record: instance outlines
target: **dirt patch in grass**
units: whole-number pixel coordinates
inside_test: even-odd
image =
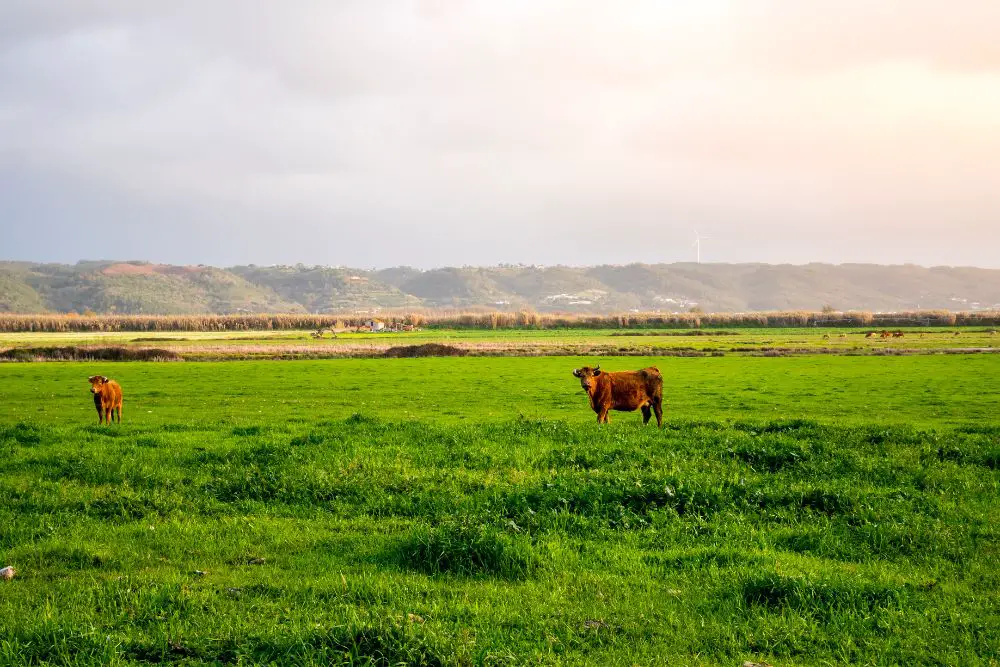
[[[186,341],[190,340],[189,338],[181,337],[138,337],[133,339],[129,342],[145,342]]]
[[[386,349],[382,356],[389,358],[441,357],[445,357],[464,356],[468,355],[468,350],[449,345],[434,343],[428,343],[417,345],[397,346]]]

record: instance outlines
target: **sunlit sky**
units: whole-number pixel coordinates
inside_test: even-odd
[[[425,0],[421,1],[109,0],[3,0],[0,11],[0,259],[47,261],[112,258],[221,265],[295,263],[386,267],[512,263],[571,264],[690,261],[696,229],[702,236],[702,260],[717,262],[863,262],[1000,267],[1000,2],[996,0],[663,0],[655,2]]]

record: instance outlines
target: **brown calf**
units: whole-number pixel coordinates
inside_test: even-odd
[[[597,414],[598,423],[609,423],[608,412],[613,409],[619,411],[633,411],[641,408],[644,425],[648,423],[653,413],[655,413],[658,427],[662,427],[662,376],[657,368],[651,367],[636,371],[614,372],[603,372],[598,366],[593,368],[585,367],[573,370],[573,375],[580,379],[582,388],[587,392],[592,408]]]
[[[94,399],[94,403],[99,415],[99,424],[104,423],[105,419],[109,425],[117,411],[117,422],[120,423],[123,398],[121,387],[117,382],[104,376],[90,376],[89,381]]]

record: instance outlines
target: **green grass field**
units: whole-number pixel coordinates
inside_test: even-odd
[[[570,357],[147,363],[0,363],[0,564],[17,567],[18,577],[0,585],[0,664],[724,664],[996,664],[1000,659],[1000,363],[998,355],[602,358],[608,371],[656,364],[665,375],[666,428],[642,427],[639,414],[614,413],[611,425],[599,427],[571,370],[594,359]],[[124,424],[99,428],[85,378],[96,372],[117,378],[125,391]]]
[[[866,338],[871,329],[801,328],[744,328],[697,330],[689,329],[627,329],[471,330],[429,329],[405,333],[341,333],[335,338],[314,339],[309,331],[123,332],[0,333],[0,350],[22,347],[87,346],[117,346],[170,349],[190,360],[326,356],[376,356],[389,347],[437,343],[459,346],[473,353],[509,356],[540,354],[656,355],[674,353],[740,355],[769,353],[881,354],[890,353],[908,354],[974,350],[985,352],[1000,351],[1000,335],[991,328],[978,327],[926,328],[901,329],[903,338]]]

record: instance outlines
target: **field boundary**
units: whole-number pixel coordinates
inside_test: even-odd
[[[168,350],[157,348],[88,345],[52,347],[13,347],[0,350],[0,363],[15,363],[57,361],[133,361],[154,362],[202,361],[360,359],[443,357],[543,357],[584,356],[609,357],[692,357],[696,358],[732,356],[759,357],[840,356],[905,356],[1000,353],[1000,348],[988,347],[913,348],[831,347],[807,347],[803,348],[770,346],[709,349],[650,347],[623,348],[618,346],[557,343],[550,344],[468,343],[457,342],[449,345],[427,344],[412,345],[364,344],[321,347],[305,345],[205,345],[193,348]]]

